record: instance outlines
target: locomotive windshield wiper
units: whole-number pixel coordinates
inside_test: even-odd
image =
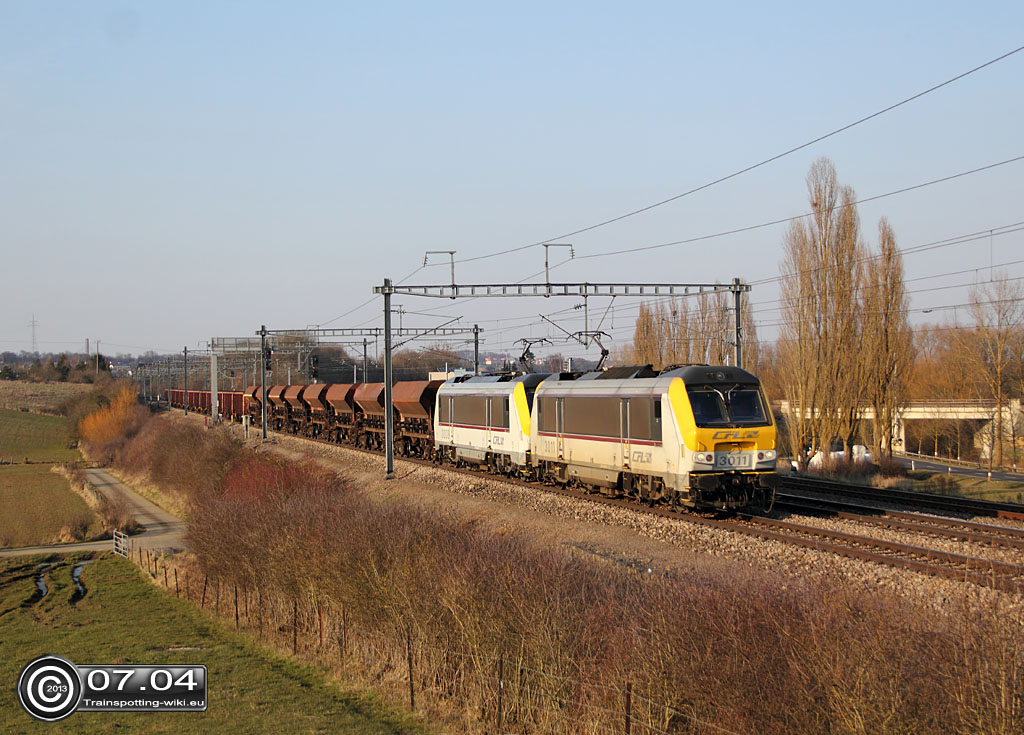
[[[730,399],[717,388],[712,385],[705,386],[718,395],[722,402],[723,416],[725,426],[729,428],[735,428],[735,423],[732,418],[730,403]],[[728,393],[731,394],[731,389]]]

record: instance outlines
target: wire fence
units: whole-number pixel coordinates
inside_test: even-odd
[[[659,701],[652,693],[642,691],[631,681],[612,682],[586,679],[567,671],[552,671],[524,659],[515,651],[493,654],[473,652],[440,643],[410,626],[373,627],[352,620],[344,602],[326,599],[315,590],[289,598],[257,586],[243,586],[208,575],[193,563],[155,553],[116,531],[113,551],[135,563],[156,584],[269,645],[283,649],[296,656],[403,699],[411,709],[424,715],[459,720],[465,726],[489,733],[512,733],[664,735],[681,732],[739,735],[691,711]]]

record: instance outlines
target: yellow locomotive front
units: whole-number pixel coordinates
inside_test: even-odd
[[[776,465],[776,426],[759,380],[753,375],[739,368],[723,366],[688,366],[663,373],[678,378],[669,386],[669,398],[681,435],[680,487],[683,503],[698,507],[730,508],[770,504],[777,484]]]

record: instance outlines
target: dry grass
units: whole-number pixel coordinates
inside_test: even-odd
[[[892,595],[863,600],[835,584],[708,576],[696,571],[673,577],[653,577],[555,549],[539,548],[516,532],[499,533],[442,513],[369,497],[340,477],[313,466],[256,457],[220,433],[154,421],[123,448],[118,461],[172,485],[193,507],[189,536],[209,596],[202,604],[230,616],[234,590],[240,590],[243,619],[254,633],[300,649],[313,658],[402,698],[407,696],[406,666],[411,652],[420,706],[459,732],[493,731],[498,717],[498,670],[502,670],[502,726],[514,732],[598,733],[622,723],[625,685],[632,685],[634,733],[675,732],[842,733],[1014,733],[1024,711],[1024,641],[1020,623],[998,608],[980,611],[965,604],[961,614],[949,617],[918,609]]]
[[[50,471],[49,467],[42,465],[18,465],[0,467],[0,547],[6,548],[83,540],[99,532],[100,525],[84,501],[71,490],[66,479]]]
[[[0,381],[0,408],[14,410],[25,410],[41,413],[57,413],[61,405],[71,399],[89,392],[94,388],[89,384],[53,382],[45,383],[22,381]]]

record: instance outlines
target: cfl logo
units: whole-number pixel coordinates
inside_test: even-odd
[[[735,440],[754,439],[759,435],[759,431],[755,430],[750,431],[716,431],[713,436],[713,440]]]

